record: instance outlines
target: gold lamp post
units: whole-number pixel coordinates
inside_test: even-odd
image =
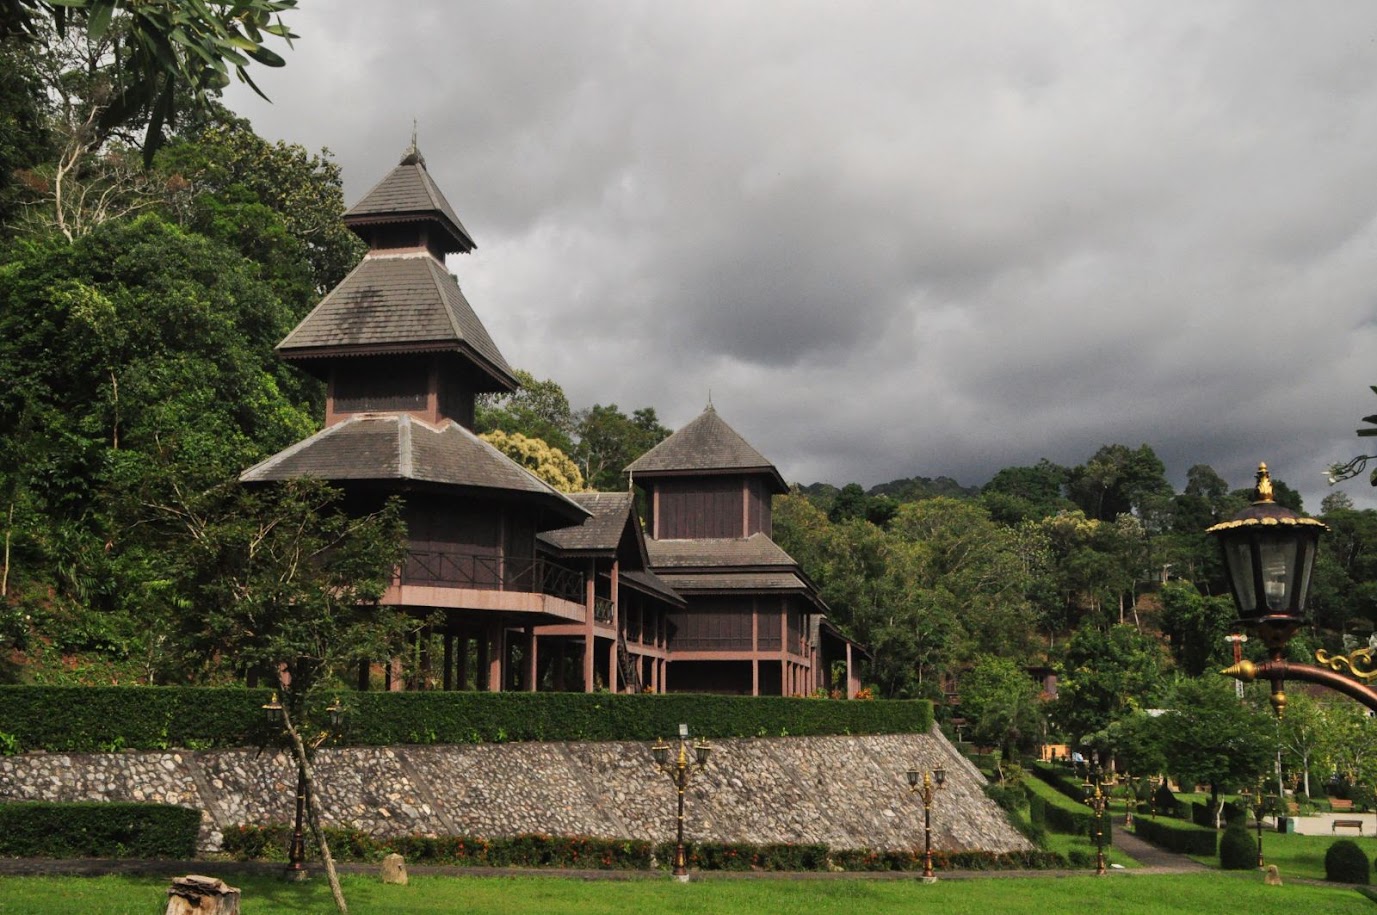
[[[1138,800],[1137,795],[1137,786],[1141,779],[1136,779],[1125,770],[1122,781],[1125,787],[1125,800],[1126,812],[1124,824],[1126,828],[1132,828]]]
[[[944,787],[946,772],[940,765],[930,771],[924,771],[914,768],[908,770],[907,777],[910,793],[919,795],[924,809],[924,867],[922,875],[923,882],[932,883],[936,881],[932,865],[931,830],[931,810],[936,791]]]
[[[1097,755],[1090,769],[1088,779],[1083,785],[1084,801],[1095,813],[1096,875],[1103,876],[1107,873],[1103,845],[1103,816],[1109,801],[1109,794],[1104,790],[1105,784]]]
[[[680,882],[689,882],[684,839],[684,816],[685,794],[693,772],[701,772],[705,769],[712,748],[703,740],[692,746],[693,760],[690,759],[689,735],[687,724],[679,724],[679,745],[677,757],[671,760],[671,748],[663,739],[651,748],[655,764],[658,769],[669,776],[676,789],[677,798],[676,843],[673,871],[674,878]]]
[[[297,766],[294,826],[289,851],[289,860],[284,872],[284,878],[294,882],[306,880],[310,876],[305,864],[304,833],[303,826],[306,798],[306,785],[302,768]],[[261,706],[268,723],[273,727],[284,728],[286,711],[275,690],[268,703]],[[317,746],[327,738],[331,731],[337,732],[341,729],[345,710],[338,698],[326,709],[330,720],[330,730],[324,731],[312,746]]]

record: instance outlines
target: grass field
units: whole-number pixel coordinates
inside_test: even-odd
[[[995,913],[1107,911],[1129,915],[1153,913],[1209,913],[1303,911],[1308,915],[1352,915],[1377,908],[1352,888],[1300,885],[1265,887],[1256,873],[1215,873],[1163,876],[1134,875],[1122,872],[1103,878],[1085,877],[946,880],[927,887],[913,880],[874,881],[837,879],[784,880],[718,879],[679,885],[666,880],[586,881],[557,877],[414,877],[408,887],[384,886],[375,877],[345,876],[345,889],[353,915],[466,912],[500,915],[544,915],[645,912],[670,913],[806,913],[819,915],[913,911],[919,907],[952,915],[989,915]],[[114,877],[82,878],[0,877],[0,914],[91,913],[95,915],[161,915],[165,907],[167,879]],[[245,878],[234,882],[243,889],[243,915],[291,915],[334,911],[324,880],[291,885],[272,878]]]

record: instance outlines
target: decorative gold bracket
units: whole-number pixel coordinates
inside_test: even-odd
[[[1354,650],[1349,656],[1331,655],[1324,649],[1317,650],[1315,656],[1317,663],[1340,674],[1346,672],[1353,677],[1364,682],[1377,681],[1377,654],[1372,647]]]

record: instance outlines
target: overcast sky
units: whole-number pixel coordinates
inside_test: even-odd
[[[1190,465],[1207,462],[1238,487],[1264,459],[1318,511],[1325,465],[1362,451],[1353,429],[1377,407],[1377,150],[1377,4],[1262,2],[717,2],[404,2],[306,0],[286,21],[301,36],[282,70],[253,69],[272,105],[236,87],[226,100],[265,136],[332,151],[344,170],[346,203],[353,204],[401,158],[415,119],[429,169],[479,246],[448,262],[509,363],[561,383],[575,407],[614,402],[627,411],[650,404],[676,429],[707,403],[796,482],[874,483],[917,475],[981,484],[1000,468],[1039,460],[1083,464],[1102,443],[1151,444],[1179,488]],[[1374,504],[1365,477],[1342,487],[1361,504]]]

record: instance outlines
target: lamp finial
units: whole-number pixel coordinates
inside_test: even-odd
[[[1256,475],[1254,498],[1254,503],[1269,503],[1274,501],[1273,486],[1266,463],[1262,461],[1259,465]]]

